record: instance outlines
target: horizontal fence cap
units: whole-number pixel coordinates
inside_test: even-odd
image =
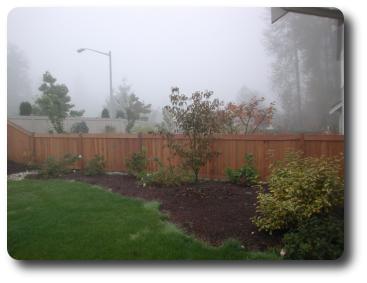
[[[49,134],[39,133],[35,133],[34,136],[36,138],[78,138],[81,136],[78,134]]]
[[[304,139],[310,141],[344,141],[344,135],[336,134],[306,134],[308,135],[304,135]]]
[[[233,141],[237,140],[250,141],[297,141],[303,139],[306,141],[344,141],[344,135],[301,135],[297,134],[289,135],[255,135],[214,135],[213,138],[215,140],[226,140]],[[164,135],[146,134],[126,134],[122,133],[120,134],[114,133],[108,134],[104,133],[100,134],[96,134],[82,133],[84,134],[64,133],[60,134],[54,133],[35,133],[33,136],[43,138],[74,138],[82,136],[84,138],[122,139],[165,139]],[[172,137],[178,140],[184,140],[189,139],[181,134],[177,134]],[[31,135],[31,132],[24,131],[25,134]],[[21,128],[18,130],[22,131]]]

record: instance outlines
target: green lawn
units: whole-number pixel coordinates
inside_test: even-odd
[[[99,187],[83,183],[58,180],[24,180],[22,181],[8,181],[8,252],[14,259],[276,259],[280,258],[273,252],[249,252],[242,249],[236,241],[229,241],[222,246],[217,248],[209,246],[185,234],[174,225],[167,221],[167,217],[158,210],[159,203],[153,202],[148,202],[127,198],[117,194],[106,191]]]

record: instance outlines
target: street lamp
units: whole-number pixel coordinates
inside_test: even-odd
[[[112,104],[113,98],[112,81],[112,64],[111,55],[111,51],[108,52],[108,53],[88,48],[81,48],[76,51],[79,53],[80,53],[87,50],[104,55],[109,57],[109,74],[110,88],[110,92],[111,106]],[[113,115],[112,111],[114,110],[110,108],[111,116]]]

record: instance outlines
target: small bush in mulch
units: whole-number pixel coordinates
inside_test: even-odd
[[[40,169],[39,176],[45,178],[50,178],[59,177],[63,175],[71,172],[71,167],[79,158],[78,156],[74,156],[69,154],[67,154],[60,160],[55,159],[57,158],[52,157],[48,157],[47,159],[42,165]]]
[[[134,176],[138,179],[140,185],[144,187],[149,186],[156,186],[165,187],[178,186],[186,183],[190,183],[194,181],[193,175],[189,173],[187,169],[180,167],[164,166],[162,162],[157,158],[148,159],[146,155],[146,150],[144,147],[142,150],[133,154],[131,158],[126,160],[127,170],[128,168],[128,173]],[[158,170],[151,172],[147,172],[148,166],[148,161],[154,161],[158,166]]]
[[[157,163],[159,167],[157,171],[152,172],[148,172],[144,171],[140,172],[137,177],[140,183],[143,187],[148,186],[173,187],[178,186],[185,184],[191,184],[194,180],[194,176],[186,169],[181,167],[165,166],[163,164],[157,157],[152,160]]]
[[[241,168],[237,169],[235,169],[227,168],[225,172],[226,172],[227,177],[231,183],[237,184],[241,184],[245,186],[251,186],[257,184],[259,180],[259,175],[256,168],[254,164],[254,158],[252,154],[246,154],[245,157],[245,163]]]
[[[160,167],[157,171],[153,172],[143,172],[138,175],[139,183],[144,187],[148,186],[171,187],[175,187],[184,184],[193,183],[193,176],[185,171],[178,168],[172,168]]]
[[[340,175],[342,157],[338,156],[334,157],[302,157],[302,153],[298,152],[289,152],[286,156],[284,160],[280,161],[272,167],[270,175],[268,179],[269,193],[261,192],[258,196],[258,204],[257,209],[258,215],[254,218],[254,222],[260,230],[271,232],[275,230],[282,229],[288,230],[296,227],[313,216],[321,214],[326,214],[338,207],[343,207],[344,201],[344,179]]]
[[[143,172],[146,172],[148,164],[148,160],[146,154],[146,150],[144,147],[142,150],[134,153],[133,154],[130,159],[128,159],[126,160],[126,164],[128,171],[128,173],[134,176],[137,176]]]
[[[337,211],[343,211],[344,203],[344,178],[340,176],[342,156],[330,157],[303,157],[301,152],[289,152],[283,160],[278,162],[272,169],[268,180],[269,192],[260,191],[258,195],[257,215],[253,219],[254,224],[261,230],[271,233],[281,230],[286,233],[283,239],[285,255],[291,259],[336,259],[342,255],[344,244],[343,215],[335,216]]]
[[[98,155],[95,155],[95,157],[88,161],[87,165],[86,165],[84,173],[86,174],[84,175],[90,176],[101,175],[105,173],[105,162],[103,157]]]

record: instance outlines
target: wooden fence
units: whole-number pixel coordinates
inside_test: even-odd
[[[86,163],[96,155],[104,156],[107,171],[126,171],[125,160],[145,146],[147,153],[147,158],[157,157],[166,164],[170,153],[166,147],[164,138],[158,135],[142,134],[43,134],[31,133],[8,121],[7,129],[8,153],[8,159],[22,164],[33,160],[36,164],[40,164],[50,156],[61,159],[65,154],[81,155],[82,159],[74,167],[78,169],[83,169]],[[306,156],[332,156],[344,152],[344,135],[300,134],[281,135],[275,134],[269,135],[221,135],[216,137],[212,148],[219,152],[219,156],[206,164],[200,172],[201,177],[217,179],[224,178],[226,167],[237,168],[243,164],[245,152],[253,154],[256,166],[262,177],[266,177],[269,172],[269,166],[273,161],[281,159],[288,150],[302,150]],[[155,162],[149,161],[149,170],[155,170],[157,166]],[[177,157],[173,163],[179,163]],[[177,136],[177,140],[185,138]]]

